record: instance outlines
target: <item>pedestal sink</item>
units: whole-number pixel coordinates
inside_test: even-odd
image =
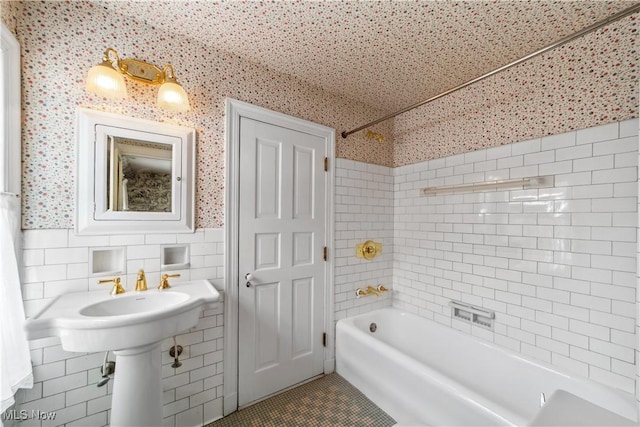
[[[67,351],[86,352],[113,351],[116,356],[116,369],[112,399],[111,426],[145,426],[156,427],[162,425],[162,400],[160,343],[167,338],[195,326],[202,312],[204,304],[216,302],[220,295],[208,280],[200,280],[175,284],[169,290],[150,290],[142,292],[130,292],[113,296],[104,291],[67,293],[58,297],[25,323],[28,340],[56,336],[60,337],[62,348]]]

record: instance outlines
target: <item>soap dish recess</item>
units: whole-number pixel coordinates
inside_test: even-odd
[[[189,267],[189,245],[167,245],[161,247],[161,270],[175,270]]]
[[[90,248],[89,264],[89,271],[92,276],[100,276],[122,274],[125,272],[126,248],[122,247],[108,247],[104,248]]]
[[[452,317],[465,321],[490,330],[493,330],[495,316],[495,312],[493,311],[478,307],[463,303],[459,301],[450,301],[449,304],[452,310]]]

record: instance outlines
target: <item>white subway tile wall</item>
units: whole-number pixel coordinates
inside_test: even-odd
[[[638,169],[638,120],[627,121],[576,131],[396,168],[394,172],[394,240],[393,269],[394,305],[526,355],[550,363],[629,393],[634,393],[638,382],[638,350],[637,289]],[[419,189],[427,187],[538,176],[555,174],[555,187],[549,188],[456,193],[423,197]],[[496,311],[495,331],[491,332],[452,320],[449,300],[459,300]]]
[[[615,335],[620,342],[625,341],[629,347],[635,345],[636,350],[635,354],[636,390],[636,396],[638,411],[640,415],[640,267],[640,247],[637,243],[640,242],[640,221],[638,215],[640,212],[640,187],[638,190],[638,203],[635,215],[637,231],[636,235],[636,275],[635,279],[636,285],[636,320],[635,335],[616,331]],[[639,135],[640,121],[630,120],[620,123],[620,132],[621,136],[630,137],[634,134]],[[640,149],[639,152],[638,164],[640,165]]]
[[[640,280],[636,270],[638,224],[638,120],[629,121],[443,158],[396,169],[336,158],[336,185],[335,264],[335,320],[393,304],[509,349],[539,359],[631,393],[636,386],[640,409],[639,350],[640,322],[635,314],[640,298],[636,289]],[[126,272],[122,276],[128,290],[133,288],[138,268],[144,268],[150,284],[160,280],[160,246],[167,244],[190,244],[190,267],[180,270],[182,280],[209,278],[222,290],[224,251],[223,229],[199,229],[193,234],[78,236],[71,230],[25,230],[23,297],[28,317],[61,292],[100,289],[89,273],[89,248],[126,247]],[[112,385],[97,389],[103,355],[63,352],[57,337],[30,342],[35,376],[35,388],[18,392],[18,409],[58,412],[54,424],[108,426]],[[220,302],[206,311],[196,327],[177,338],[184,349],[181,368],[173,370],[168,352],[172,341],[162,343],[165,426],[199,426],[222,415],[222,361],[223,308]],[[556,175],[554,188],[420,196],[421,187],[469,183],[538,175]],[[496,324],[494,333],[451,319],[448,300],[460,300],[496,311]],[[381,256],[369,261],[355,257],[355,245],[369,239],[384,244]],[[381,284],[391,290],[380,296],[355,297],[356,288]],[[47,421],[27,420],[19,425],[49,425]]]
[[[336,159],[336,177],[335,194],[336,200],[335,249],[335,321],[382,307],[391,305],[393,241],[393,172],[392,168],[343,159]],[[356,245],[371,240],[383,245],[382,253],[371,260],[356,257]],[[356,298],[355,292],[357,288],[375,287],[381,284],[389,290],[380,296],[372,295]]]
[[[190,267],[170,273],[180,273],[182,277],[171,279],[175,282],[197,279],[211,279],[218,290],[222,290],[224,246],[222,229],[198,229],[193,235],[162,234],[107,236],[76,236],[73,230],[25,230],[23,234],[24,255],[23,296],[27,316],[31,316],[57,295],[68,292],[94,290],[108,292],[109,288],[100,288],[96,278],[89,275],[89,250],[96,247],[105,248],[126,246],[126,271],[120,275],[127,290],[134,289],[137,270],[144,267],[149,287],[160,282],[160,245],[182,243],[191,245]],[[56,419],[42,421],[34,419],[22,421],[19,426],[75,425],[82,426],[108,426],[110,413],[112,382],[101,388],[97,387],[105,353],[74,353],[63,351],[57,337],[30,341],[35,384],[33,389],[18,391],[16,410],[56,411]],[[174,343],[169,338],[160,345],[162,350],[164,402],[164,426],[200,426],[222,415],[223,339],[223,301],[207,306],[197,325],[189,331],[177,336],[177,341],[184,349],[181,357],[182,367],[175,369],[171,367],[173,360],[169,355],[169,349]],[[116,359],[111,353],[110,360]]]

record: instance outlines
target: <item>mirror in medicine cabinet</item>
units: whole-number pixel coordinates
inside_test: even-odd
[[[194,232],[195,129],[88,109],[79,108],[77,134],[78,169],[76,219],[76,233],[81,234],[98,234],[160,232]]]

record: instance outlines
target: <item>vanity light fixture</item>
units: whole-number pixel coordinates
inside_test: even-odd
[[[108,47],[105,52],[101,63],[91,68],[87,74],[86,90],[105,97],[119,99],[126,98],[127,94],[124,76],[136,82],[153,85],[160,85],[157,101],[159,107],[169,110],[182,112],[190,110],[190,104],[185,90],[176,80],[172,65],[167,64],[161,69],[154,65],[140,60],[128,58],[120,59],[117,51]],[[110,59],[112,54],[115,59]]]

